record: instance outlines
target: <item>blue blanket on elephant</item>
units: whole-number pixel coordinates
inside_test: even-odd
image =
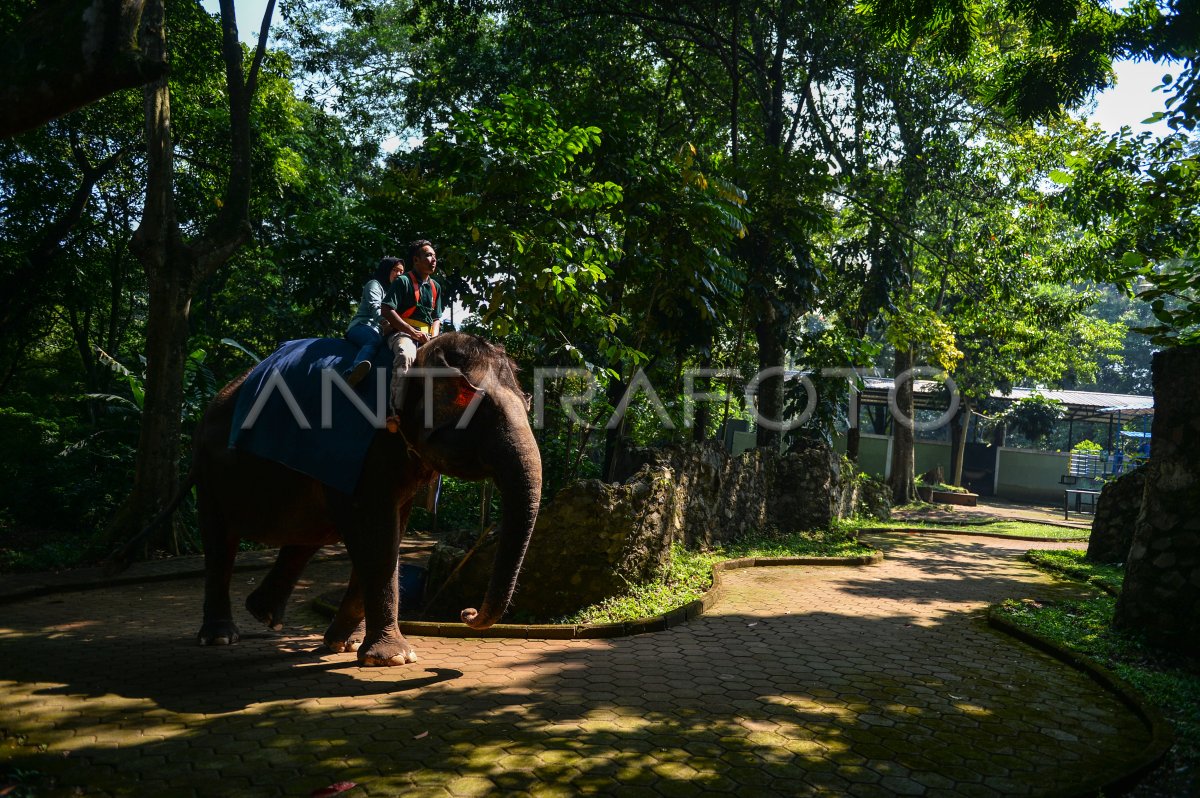
[[[391,356],[384,344],[371,362],[389,366],[375,369],[354,390],[348,387],[340,375],[352,362],[359,347],[343,339],[318,338],[289,341],[255,367],[247,377],[239,391],[229,441],[230,446],[282,464],[343,492],[353,493],[359,481],[366,453],[376,432],[385,425]]]

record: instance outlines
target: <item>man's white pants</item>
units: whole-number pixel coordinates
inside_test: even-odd
[[[406,373],[415,361],[417,350],[415,342],[409,337],[398,334],[394,334],[388,337],[388,344],[393,354],[393,370],[390,391],[390,404],[394,413],[399,413],[403,405],[405,390],[407,384]]]

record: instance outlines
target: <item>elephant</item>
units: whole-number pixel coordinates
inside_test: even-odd
[[[461,620],[473,629],[487,629],[501,618],[510,602],[537,516],[541,490],[541,459],[527,416],[530,401],[517,382],[515,365],[502,348],[471,335],[452,331],[431,340],[419,350],[412,374],[434,373],[422,390],[421,378],[410,376],[397,432],[377,427],[371,435],[361,473],[354,491],[341,491],[291,468],[230,446],[236,403],[249,371],[218,392],[195,432],[193,461],[188,482],[194,481],[205,566],[203,621],[197,637],[201,645],[236,644],[240,634],[231,614],[230,581],[240,538],[281,546],[275,565],[245,602],[249,613],[272,628],[280,628],[288,598],[307,561],[321,547],[343,540],[352,564],[349,587],[324,636],[325,647],[336,652],[356,651],[360,665],[400,665],[416,661],[415,651],[398,629],[397,554],[417,492],[436,472],[469,480],[493,479],[502,499],[501,538],[481,606],[462,610]]]

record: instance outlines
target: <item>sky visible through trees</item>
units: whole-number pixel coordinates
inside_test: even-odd
[[[1161,83],[1162,76],[1173,71],[1169,65],[1157,64],[1152,61],[1120,61],[1115,64],[1116,85],[1097,94],[1094,110],[1081,116],[1099,125],[1107,132],[1114,133],[1127,124],[1137,132],[1149,130],[1157,134],[1167,133],[1165,121],[1147,125],[1141,123],[1154,113],[1163,110],[1165,95],[1152,90]],[[266,4],[265,0],[239,0],[236,4],[240,39],[249,46],[256,44],[259,26]],[[211,13],[219,13],[218,0],[202,0],[202,6]]]

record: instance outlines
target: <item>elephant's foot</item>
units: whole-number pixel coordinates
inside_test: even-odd
[[[261,621],[269,628],[275,631],[282,629],[288,596],[270,596],[265,589],[265,584],[254,591],[247,597],[245,605],[247,610],[256,618]]]
[[[418,658],[415,650],[402,635],[397,634],[391,637],[386,637],[365,647],[360,648],[358,652],[358,660],[360,665],[367,666],[395,666],[418,662]]]
[[[225,620],[205,621],[197,635],[199,644],[203,646],[233,645],[240,640],[240,633],[238,628],[232,620],[226,619]]]
[[[356,628],[347,633],[338,630],[336,621],[326,631],[324,637],[324,644],[331,651],[335,653],[345,653],[358,651],[365,637],[365,622],[359,622]]]

